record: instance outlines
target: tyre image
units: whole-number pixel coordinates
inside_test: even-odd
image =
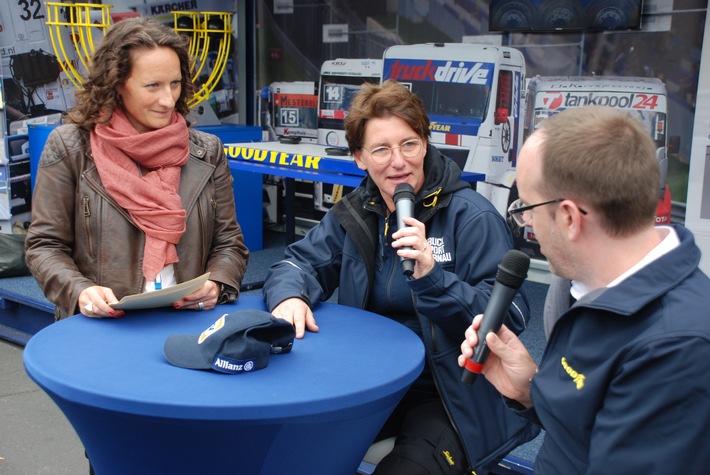
[[[581,29],[585,27],[585,11],[579,2],[571,2],[568,0],[546,0],[541,6],[538,13],[538,22],[543,29],[547,30],[556,29],[560,30]]]
[[[596,29],[609,30],[621,30],[629,28],[629,26],[638,24],[639,20],[638,16],[640,13],[633,1],[625,0],[593,0],[589,5],[587,10],[589,27]]]
[[[528,1],[524,0],[502,0],[491,6],[490,19],[490,26],[498,29],[509,30],[526,30],[534,27],[534,10]]]

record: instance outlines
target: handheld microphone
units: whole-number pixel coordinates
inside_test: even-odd
[[[462,383],[471,384],[475,381],[476,376],[481,373],[484,364],[490,352],[486,342],[486,335],[490,332],[497,333],[518,290],[527,276],[527,272],[530,264],[530,258],[524,252],[517,250],[509,250],[499,265],[492,293],[486,306],[480,326],[477,332],[478,340],[472,358],[466,360],[462,377]]]
[[[413,187],[408,183],[404,182],[397,185],[395,189],[394,198],[398,231],[406,226],[403,221],[403,217],[413,217],[414,201],[415,196]],[[401,258],[402,262],[403,274],[408,277],[413,274],[414,266],[414,260],[407,258]],[[401,249],[411,249],[411,247],[404,247]]]

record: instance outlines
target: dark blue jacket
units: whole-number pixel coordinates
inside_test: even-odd
[[[701,254],[690,232],[680,225],[676,229],[681,241],[680,246],[651,263],[616,286],[591,293],[578,301],[556,323],[531,388],[534,412],[530,410],[528,416],[536,416],[546,431],[545,438],[535,463],[535,473],[568,475],[577,474],[685,474],[710,474],[710,280],[697,268]]]
[[[482,473],[518,445],[534,437],[538,429],[507,409],[496,390],[481,376],[472,386],[461,383],[462,369],[456,364],[465,330],[476,315],[483,312],[493,287],[497,267],[505,253],[512,247],[512,238],[503,218],[489,202],[460,180],[460,169],[430,145],[425,158],[425,183],[415,199],[414,217],[426,224],[427,238],[438,263],[429,274],[419,279],[407,281],[415,306],[427,357],[439,394],[461,439],[473,470]],[[318,301],[328,299],[338,288],[338,303],[368,310],[374,273],[382,270],[382,253],[395,253],[392,248],[382,244],[388,238],[378,235],[387,211],[378,189],[368,176],[357,189],[342,198],[306,236],[286,249],[285,259],[276,263],[270,268],[264,288],[266,303],[270,310],[287,298],[300,297],[314,306]],[[525,328],[529,315],[528,300],[519,292],[504,323],[518,333]],[[405,279],[398,267],[391,274],[393,279]]]

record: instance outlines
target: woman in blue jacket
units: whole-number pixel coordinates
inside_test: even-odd
[[[471,386],[460,383],[461,371],[457,364],[459,344],[473,317],[483,312],[492,291],[498,264],[513,242],[505,220],[490,203],[461,180],[459,167],[429,144],[429,119],[419,98],[400,83],[388,81],[381,86],[365,84],[353,102],[345,123],[346,137],[357,166],[368,173],[361,185],[338,202],[308,234],[285,249],[285,258],[271,266],[264,288],[266,304],[274,315],[294,323],[298,339],[307,331],[319,331],[311,309],[338,290],[338,303],[376,312],[403,323],[422,338],[427,356],[425,368],[383,428],[379,438],[396,436],[395,447],[378,465],[376,474],[484,473],[513,448],[535,436],[537,430],[507,409],[491,385],[483,379]],[[399,183],[408,183],[415,191],[413,218],[404,218],[405,227],[398,230],[393,193]],[[522,293],[516,296],[504,323],[518,332],[523,330],[530,315],[527,301]],[[413,275],[403,276],[401,258],[414,260]]]

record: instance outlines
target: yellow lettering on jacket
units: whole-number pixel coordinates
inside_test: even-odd
[[[586,379],[585,375],[579,373],[570,366],[567,362],[566,358],[562,356],[561,363],[563,368],[567,374],[571,377],[575,384],[577,390],[581,390],[583,388],[585,379]]]

